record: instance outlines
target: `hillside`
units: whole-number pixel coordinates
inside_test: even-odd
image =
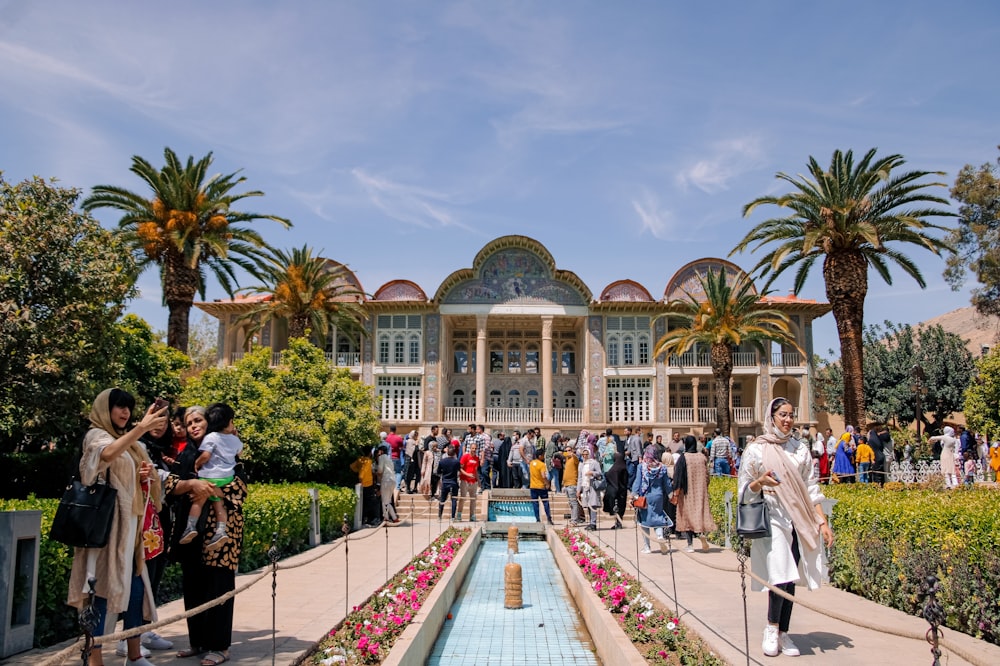
[[[957,309],[920,323],[917,327],[940,325],[948,332],[956,334],[965,339],[970,352],[977,358],[982,354],[984,346],[992,348],[1000,339],[1000,319],[993,317],[988,317],[978,314],[972,306]]]

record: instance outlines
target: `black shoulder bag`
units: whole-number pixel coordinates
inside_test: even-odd
[[[100,483],[100,474],[94,485],[86,486],[78,479],[74,478],[67,487],[61,499],[50,529],[49,538],[70,546],[86,548],[100,548],[107,545],[115,512],[117,490],[109,485],[110,474],[105,472],[105,483]]]
[[[743,491],[740,495],[740,499],[737,512],[736,533],[744,539],[771,538],[771,530],[768,507],[762,492],[758,500],[748,503],[744,503],[743,498],[748,487],[744,487]]]

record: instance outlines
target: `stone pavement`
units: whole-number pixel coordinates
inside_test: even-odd
[[[348,547],[350,566],[346,582],[344,546],[324,545],[282,561],[285,567],[334,551],[307,565],[278,572],[276,595],[276,641],[275,664],[291,664],[343,618],[346,605],[358,605],[415,555],[448,526],[448,522],[418,518],[387,529],[367,529],[354,533]],[[583,533],[602,542],[623,566],[634,568],[638,562],[643,583],[668,609],[674,609],[673,584],[675,579],[682,621],[691,627],[731,664],[746,664],[740,582],[737,566],[736,555],[713,545],[708,553],[673,552],[674,577],[667,554],[638,554],[641,544],[630,521],[623,530],[612,530],[602,514],[601,530]],[[803,652],[797,664],[861,664],[930,663],[929,647],[925,642],[880,632],[865,626],[886,627],[923,635],[927,622],[828,586],[813,592],[801,590],[802,599],[839,614],[857,618],[857,624],[834,619],[796,604],[790,633]],[[236,597],[233,641],[230,663],[243,666],[272,663],[272,594],[270,575]],[[751,663],[775,663],[762,656],[760,638],[766,615],[766,594],[750,591],[747,579]],[[175,642],[175,650],[152,653],[153,664],[196,665],[197,659],[175,659],[176,650],[187,647],[185,622],[181,621],[161,628],[158,633]],[[1000,664],[1000,647],[946,629],[946,637],[959,643],[980,664]],[[7,665],[40,664],[58,649],[31,651],[2,662]],[[160,608],[161,619],[183,612],[182,602],[175,601]],[[945,648],[943,662],[952,665],[971,663]],[[105,662],[112,666],[124,661],[109,648],[105,652]],[[260,571],[237,576],[237,587],[259,575]],[[560,509],[554,512],[559,530],[565,524]],[[78,656],[63,663],[79,664]],[[480,518],[486,513],[481,505]]]
[[[655,549],[652,554],[640,554],[641,542],[634,529],[614,530],[601,529],[596,532],[584,532],[594,540],[603,542],[602,547],[633,574],[638,563],[643,585],[659,598],[666,608],[674,610],[673,583],[676,579],[681,621],[692,628],[730,664],[746,664],[743,606],[737,556],[732,552],[713,545],[708,552],[685,553],[683,540],[673,539],[673,578],[669,556]],[[789,633],[803,654],[794,663],[870,665],[931,663],[930,647],[926,642],[878,631],[869,626],[922,635],[930,628],[926,621],[829,586],[811,592],[798,586],[797,593],[803,601],[842,616],[855,618],[855,624],[835,619],[795,604]],[[775,663],[761,651],[762,630],[766,622],[767,593],[751,591],[748,576],[747,593],[750,661],[755,664]],[[942,664],[1000,664],[1000,647],[945,628],[946,636],[975,657],[975,662],[966,661],[947,648],[943,649]]]

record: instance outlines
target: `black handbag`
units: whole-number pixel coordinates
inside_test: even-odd
[[[744,539],[771,538],[771,529],[768,506],[762,494],[758,500],[748,503],[743,503],[743,496],[746,491],[746,487],[741,494],[737,512],[736,533]]]
[[[107,483],[100,483],[100,475],[96,483],[86,487],[79,479],[74,479],[67,487],[61,499],[50,529],[49,538],[70,546],[88,548],[99,548],[107,545],[115,512],[117,491]]]

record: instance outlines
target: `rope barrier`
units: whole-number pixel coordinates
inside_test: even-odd
[[[148,624],[110,634],[92,637],[95,647],[135,637],[147,632],[185,620],[226,602],[250,588],[271,574],[271,569],[269,568],[239,587],[194,608]],[[311,564],[335,551],[347,541],[360,541],[368,538],[378,532],[378,528],[386,524],[384,520],[376,528],[365,534],[353,538],[349,535],[340,538],[328,545],[324,551],[304,560],[290,564],[276,563],[277,571],[290,570]],[[79,651],[85,639],[81,636],[72,644],[45,659],[40,666],[61,666],[65,660]],[[320,546],[316,550],[324,547]]]

